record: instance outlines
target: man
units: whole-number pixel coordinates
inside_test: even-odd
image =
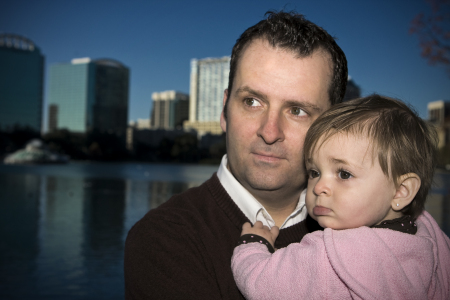
[[[259,220],[270,227],[276,224],[281,229],[275,247],[280,248],[301,240],[304,235],[317,227],[307,216],[304,192],[306,175],[304,171],[302,150],[305,135],[312,122],[324,111],[336,102],[340,102],[344,96],[347,78],[347,64],[345,56],[332,37],[321,28],[294,13],[268,13],[267,19],[246,30],[237,41],[232,52],[228,90],[224,93],[224,107],[220,121],[227,138],[227,152],[217,173],[202,185],[175,196],[156,209],[152,210],[130,230],[126,243],[125,254],[125,286],[127,299],[243,299],[234,282],[230,267],[230,259],[243,224],[249,221],[253,223]]]

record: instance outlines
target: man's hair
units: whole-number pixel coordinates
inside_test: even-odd
[[[304,154],[306,159],[312,156],[313,151],[317,151],[325,141],[334,135],[342,133],[366,137],[371,140],[373,158],[377,157],[384,174],[398,186],[400,176],[410,173],[414,173],[418,175],[421,181],[421,186],[412,202],[401,211],[404,215],[411,215],[414,220],[423,210],[427,194],[432,184],[434,171],[437,161],[436,155],[438,139],[435,129],[419,117],[415,111],[404,103],[398,100],[375,94],[367,97],[352,100],[338,104],[332,107],[315,120],[306,135],[304,145]]]
[[[268,41],[272,47],[279,48],[291,51],[299,58],[307,57],[313,54],[315,51],[322,50],[330,55],[333,66],[331,82],[329,89],[329,99],[332,105],[341,102],[345,94],[348,76],[347,62],[345,54],[342,50],[336,43],[334,38],[327,33],[324,29],[305,19],[303,15],[292,12],[277,12],[269,11],[266,13],[267,19],[261,21],[255,25],[247,29],[237,40],[232,50],[228,88],[228,95],[224,110],[224,115],[226,118],[227,106],[232,90],[234,77],[242,54],[251,42],[257,39],[262,39]]]

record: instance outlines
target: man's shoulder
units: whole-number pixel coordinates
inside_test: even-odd
[[[210,179],[198,187],[192,188],[182,193],[173,196],[165,203],[156,208],[151,210],[130,229],[127,236],[127,242],[128,248],[133,247],[138,247],[143,244],[148,248],[156,242],[161,244],[161,241],[174,240],[178,242],[182,240],[197,240],[202,237],[208,236],[223,236],[226,232],[233,236],[238,234],[242,225],[246,220],[245,216],[234,203],[225,191],[219,191],[220,182],[215,174]]]
[[[151,210],[145,215],[143,219],[148,218],[169,219],[167,218],[179,217],[179,215],[187,215],[196,211],[202,207],[213,205],[212,197],[214,197],[211,189],[218,188],[217,184],[221,185],[215,173],[211,178],[206,181],[199,186],[190,188],[178,194],[172,196],[158,207]]]
[[[229,290],[235,296],[226,298],[238,299],[239,293],[235,286],[229,265],[233,248],[245,218],[220,184],[217,176],[213,175],[210,179],[198,187],[193,188],[172,197],[165,203],[150,211],[132,227],[128,234],[125,245],[125,276],[129,291],[135,286],[144,285],[148,292],[154,294],[156,298],[175,298],[170,296],[182,290],[188,290],[192,289],[191,294],[211,293],[204,299],[219,299],[215,286],[218,284],[225,287],[220,289]],[[186,297],[179,298],[194,298],[187,292]],[[220,283],[216,278],[221,278]]]
[[[199,186],[191,188],[179,194],[173,196],[158,207],[151,210],[141,219],[136,223],[130,231],[148,231],[151,227],[150,231],[155,232],[154,228],[161,228],[165,230],[169,227],[186,226],[197,226],[203,223],[208,223],[212,219],[217,218],[224,214],[222,202],[233,202],[223,188],[216,174],[213,174],[211,178]]]
[[[187,211],[196,210],[200,208],[205,208],[205,206],[209,206],[214,205],[214,200],[217,196],[221,194],[226,193],[217,177],[216,172],[210,178],[199,186],[190,188],[178,194],[173,195],[172,197],[158,207],[150,211],[149,213],[156,214],[160,214],[160,211],[165,211],[165,214],[169,212],[166,211],[176,212],[181,211],[184,213]]]

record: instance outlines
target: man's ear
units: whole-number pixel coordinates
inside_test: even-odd
[[[421,181],[419,176],[414,173],[410,173],[400,176],[398,182],[399,186],[397,187],[395,195],[391,203],[391,206],[394,211],[400,211],[405,207],[410,204],[416,195],[421,185]]]
[[[227,122],[225,116],[224,117],[225,104],[227,100],[228,96],[228,89],[225,89],[224,92],[223,103],[223,107],[222,112],[220,118],[220,125],[223,131],[226,132],[226,126]]]

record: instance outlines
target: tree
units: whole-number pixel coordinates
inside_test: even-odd
[[[431,65],[444,65],[447,69],[449,75],[450,77],[450,0],[426,0],[431,6],[431,13],[429,14],[420,13],[411,21],[410,34],[417,34],[420,42],[421,54]]]

